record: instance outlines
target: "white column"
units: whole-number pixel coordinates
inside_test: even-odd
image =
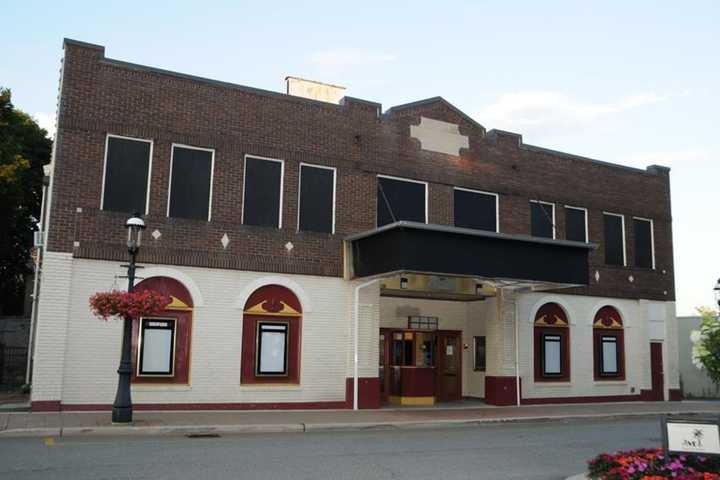
[[[31,401],[61,401],[64,376],[64,369],[71,294],[73,257],[70,253],[47,252],[44,256],[42,268],[43,272],[43,280],[38,307],[38,315],[36,329],[36,342],[33,361],[33,375]]]

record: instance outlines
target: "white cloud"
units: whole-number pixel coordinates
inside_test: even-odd
[[[352,67],[358,67],[391,62],[395,61],[398,58],[393,54],[379,51],[375,51],[364,49],[340,48],[315,52],[309,56],[310,63],[323,70],[340,70]]]
[[[39,112],[32,115],[35,120],[36,120],[40,127],[45,129],[48,133],[49,137],[54,138],[55,132],[55,123],[56,117],[55,113]]]
[[[571,130],[588,125],[601,118],[665,100],[666,97],[651,93],[643,93],[625,97],[605,103],[586,102],[557,91],[521,91],[500,95],[495,102],[480,109],[476,117],[480,122],[490,128],[497,128],[531,134],[538,134],[561,130]]]

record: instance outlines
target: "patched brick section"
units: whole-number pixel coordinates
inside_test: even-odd
[[[211,267],[342,276],[342,237],[376,227],[376,177],[378,173],[429,181],[428,217],[431,223],[453,225],[452,185],[499,193],[501,233],[528,234],[530,229],[529,199],[555,202],[558,238],[564,238],[564,204],[588,208],[590,240],[600,246],[590,254],[590,285],[573,292],[595,295],[662,300],[674,300],[669,180],[667,170],[651,168],[645,171],[614,166],[523,145],[518,135],[486,130],[439,98],[396,108],[379,117],[377,104],[349,98],[338,106],[173,74],[163,73],[104,59],[102,50],[70,43],[66,45],[48,249],[83,257],[116,260],[123,252],[125,215],[99,211],[106,133],[154,140],[148,231],[161,230],[160,240],[147,239],[143,261]],[[171,144],[175,142],[216,149],[211,223],[166,218]],[[266,229],[241,225],[243,160],[246,154],[284,159],[282,229]],[[337,167],[336,235],[297,233],[298,170],[300,161]],[[470,147],[457,156],[420,150],[420,142],[410,137],[410,126],[419,124],[421,116],[458,124],[462,135],[468,135]],[[602,211],[623,213],[626,221],[628,268],[604,266]],[[654,219],[656,271],[633,268],[632,215]],[[227,249],[223,249],[220,240],[225,233],[231,239]],[[290,240],[295,248],[289,253],[283,246]],[[601,272],[599,284],[592,278],[595,271]]]

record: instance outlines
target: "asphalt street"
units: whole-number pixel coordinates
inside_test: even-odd
[[[207,438],[127,436],[117,437],[8,438],[0,440],[0,479],[94,479],[270,479],[274,480],[365,479],[433,479],[437,480],[466,479],[561,479],[584,470],[586,460],[603,451],[660,445],[659,419],[625,419],[496,424],[436,429],[395,429],[298,433],[237,435]]]

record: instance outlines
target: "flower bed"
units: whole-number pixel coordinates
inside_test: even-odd
[[[112,316],[124,318],[137,318],[143,316],[151,316],[160,314],[171,301],[170,297],[153,290],[145,290],[137,292],[125,292],[114,290],[109,292],[100,292],[91,296],[89,300],[90,307],[94,315],[105,320]]]
[[[720,459],[691,454],[671,455],[667,462],[662,449],[642,449],[630,451],[620,451],[613,454],[603,453],[588,462],[590,479],[605,480],[660,480],[669,478],[679,480],[720,480]]]

